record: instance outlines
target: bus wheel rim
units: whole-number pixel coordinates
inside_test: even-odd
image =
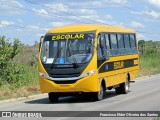
[[[102,99],[103,95],[103,90],[102,85],[99,92],[99,94],[98,94],[100,99]]]
[[[126,87],[126,91],[129,91],[129,83],[127,79],[126,81],[126,85],[125,85]]]

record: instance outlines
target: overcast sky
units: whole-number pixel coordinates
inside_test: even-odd
[[[30,44],[30,45],[34,44],[34,41],[39,41],[40,36],[44,35],[50,28],[73,24],[88,23],[92,23],[96,24],[97,22],[106,24],[111,25],[121,26],[135,29],[137,32],[137,39],[154,40],[160,40],[160,0],[28,0],[39,4],[35,4],[25,1],[27,0],[0,0],[0,36],[4,35],[12,40],[14,38],[18,38],[25,44]]]

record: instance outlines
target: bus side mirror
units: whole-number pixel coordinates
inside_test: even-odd
[[[106,60],[109,60],[110,57],[107,55],[105,57]]]
[[[105,54],[105,55],[101,58],[105,60],[109,60],[111,58],[109,56]]]
[[[111,58],[107,55],[105,55],[100,58],[98,58],[98,60],[102,60],[105,61],[110,59]]]
[[[39,52],[40,50],[40,49],[42,42],[44,38],[44,36],[41,36],[39,46]]]

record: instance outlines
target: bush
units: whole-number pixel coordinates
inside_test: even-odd
[[[17,81],[18,81],[19,77],[21,76],[20,72],[23,72],[22,68],[21,68],[16,64],[13,62],[13,58],[20,52],[19,45],[20,47],[20,41],[17,39],[15,39],[13,44],[9,42],[9,39],[6,40],[5,36],[1,36],[3,37],[0,37],[0,85],[2,85],[2,84],[7,82],[8,83],[13,83]]]
[[[146,48],[145,54],[150,55],[148,54],[153,54],[157,53],[157,49],[153,48],[148,48],[147,50]]]

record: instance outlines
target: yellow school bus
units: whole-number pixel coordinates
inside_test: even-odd
[[[38,65],[39,69],[39,77],[40,89],[42,93],[48,93],[50,102],[57,102],[60,97],[65,95],[76,94],[84,94],[91,95],[93,99],[98,101],[103,99],[106,90],[115,89],[116,94],[125,94],[129,92],[130,83],[134,78],[137,74],[139,69],[139,57],[137,47],[136,34],[134,30],[121,27],[114,26],[110,26],[91,24],[81,24],[77,25],[73,25],[50,29],[41,40],[39,55]]]

